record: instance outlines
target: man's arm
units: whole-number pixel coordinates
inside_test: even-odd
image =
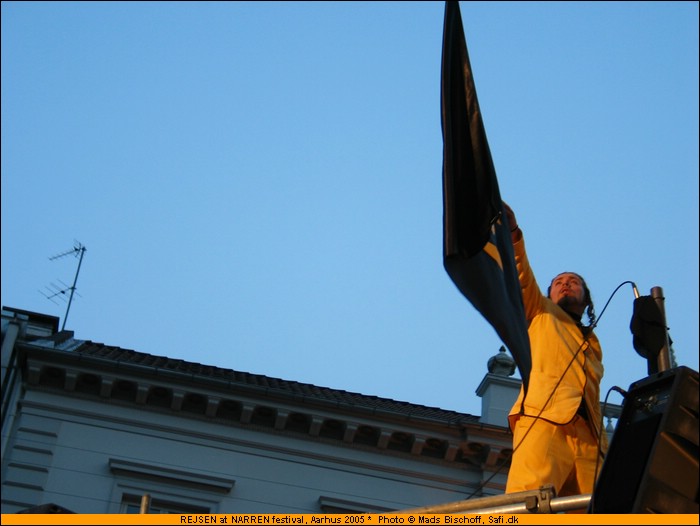
[[[544,299],[528,260],[524,244],[523,233],[519,227],[518,222],[512,209],[507,203],[503,202],[504,209],[506,214],[511,232],[511,239],[513,244],[519,282],[521,287],[526,318],[528,322],[533,319],[535,315],[543,310],[543,305]]]

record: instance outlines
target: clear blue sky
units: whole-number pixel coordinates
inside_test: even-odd
[[[439,95],[443,2],[2,2],[2,305],[64,317],[67,303],[53,303],[40,294],[53,284],[72,284],[78,261],[74,256],[48,260],[81,242],[87,248],[66,327],[79,338],[168,357],[475,414],[481,411],[475,391],[501,343],[494,331],[452,284],[442,266],[442,144]],[[632,279],[644,295],[657,285],[664,289],[667,320],[678,364],[698,370],[698,2],[461,2],[462,14],[479,98],[503,197],[513,206],[525,234],[532,265],[543,287],[558,271],[575,270],[587,278],[599,313],[619,283]],[[613,298],[598,327],[606,368],[602,394],[613,384],[624,388],[647,376],[646,361],[634,351],[629,326],[633,303],[632,287],[625,285]]]

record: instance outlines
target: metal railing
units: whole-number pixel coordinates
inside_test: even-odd
[[[552,485],[546,485],[537,490],[533,490],[459,501],[423,507],[408,509],[395,512],[402,514],[513,514],[536,513],[556,513],[579,510],[587,511],[591,498],[591,494],[561,497],[557,498]]]

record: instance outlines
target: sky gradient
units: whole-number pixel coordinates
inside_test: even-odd
[[[444,3],[438,2],[2,2],[2,305],[64,317],[67,303],[45,297],[53,285],[72,285],[78,261],[72,256],[49,260],[80,242],[87,248],[66,325],[80,339],[231,369],[475,414],[482,410],[475,392],[501,342],[492,328],[454,287],[442,265],[442,140],[440,124],[440,65]],[[624,387],[647,376],[646,361],[634,351],[629,327],[634,299],[631,286],[622,286],[599,316],[619,283],[633,280],[644,295],[657,285],[664,290],[666,315],[677,363],[698,370],[698,3],[692,2],[461,2],[462,17],[479,99],[503,198],[514,207],[535,273],[543,289],[559,271],[576,271],[588,281],[600,320],[597,328],[606,367],[601,396],[613,385]]]

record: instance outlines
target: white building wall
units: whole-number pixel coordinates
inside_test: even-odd
[[[3,463],[3,513],[12,513],[38,504],[55,503],[78,513],[119,513],[126,493],[138,497],[148,492],[153,499],[204,508],[211,513],[322,513],[321,502],[344,501],[355,504],[360,512],[410,508],[464,499],[480,481],[481,471],[453,462],[415,457],[398,453],[302,435],[297,439],[285,433],[250,425],[224,425],[203,419],[197,421],[171,413],[137,409],[108,400],[104,402],[31,389],[26,393]]]

